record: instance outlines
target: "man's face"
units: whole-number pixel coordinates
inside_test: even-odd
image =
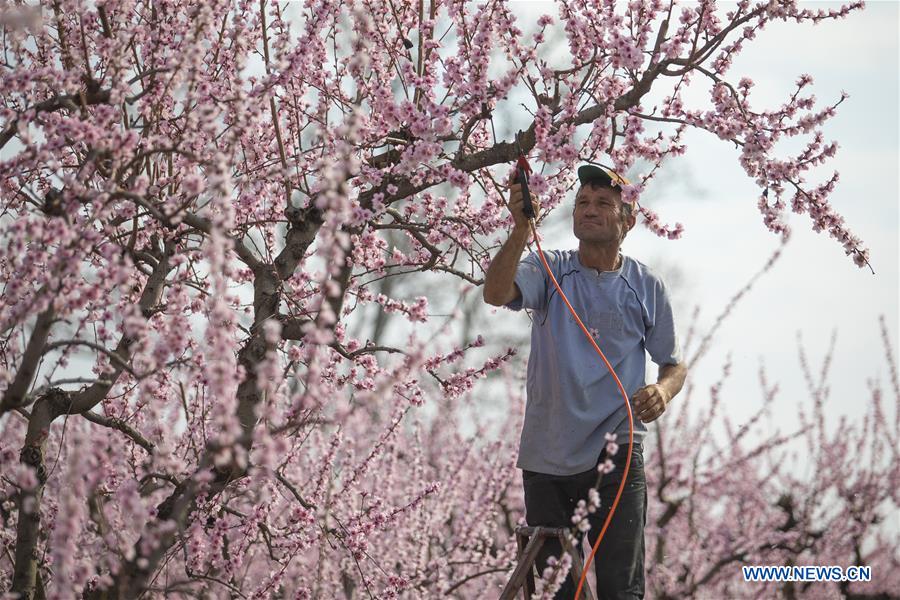
[[[574,235],[580,240],[588,242],[610,243],[614,242],[620,244],[625,235],[635,223],[635,217],[626,215],[621,200],[620,192],[608,187],[582,185],[576,196],[573,214],[573,227]]]

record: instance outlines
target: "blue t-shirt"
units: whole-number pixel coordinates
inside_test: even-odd
[[[570,475],[593,469],[604,445],[606,432],[616,432],[621,446],[628,442],[627,413],[621,393],[607,367],[588,341],[548,277],[537,253],[532,252],[519,263],[515,279],[522,296],[505,305],[512,310],[532,309],[531,349],[527,369],[527,400],[517,465],[520,469],[555,475]],[[682,358],[667,290],[660,276],[643,263],[624,255],[619,270],[602,272],[582,265],[577,250],[557,251],[545,251],[545,257],[563,291],[614,369],[630,399],[636,391],[645,385],[646,350],[656,365],[677,364]],[[634,418],[634,441],[639,443],[647,433],[647,426]]]

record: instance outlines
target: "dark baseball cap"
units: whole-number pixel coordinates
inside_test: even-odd
[[[628,180],[611,170],[607,170],[596,165],[588,164],[580,166],[577,172],[581,185],[593,181],[600,181],[610,186],[621,190],[621,185],[631,184]]]

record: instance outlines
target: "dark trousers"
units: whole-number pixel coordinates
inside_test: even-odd
[[[644,526],[646,521],[647,495],[641,446],[636,446],[632,451],[628,480],[612,520],[600,544],[592,562],[596,572],[598,600],[634,600],[644,598]],[[578,500],[583,499],[588,503],[588,490],[597,483],[598,470],[593,469],[573,475],[559,476],[523,470],[527,525],[531,526],[572,527],[571,518]],[[601,507],[588,517],[591,527],[588,533],[591,547],[577,546],[585,558],[589,555],[610,509],[622,478],[628,447],[626,441],[612,458],[615,465],[614,471],[603,475],[598,489],[601,502]],[[561,557],[562,546],[556,538],[546,538],[537,558],[538,576],[547,566],[547,559],[552,556]],[[555,596],[555,600],[573,600],[576,589],[570,573]],[[605,448],[598,459],[598,464],[606,459]]]

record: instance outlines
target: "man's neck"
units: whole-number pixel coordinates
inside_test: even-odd
[[[605,245],[581,241],[579,244],[579,261],[586,267],[596,269],[599,271],[615,271],[621,266],[620,253],[619,255],[620,246],[616,244]]]

